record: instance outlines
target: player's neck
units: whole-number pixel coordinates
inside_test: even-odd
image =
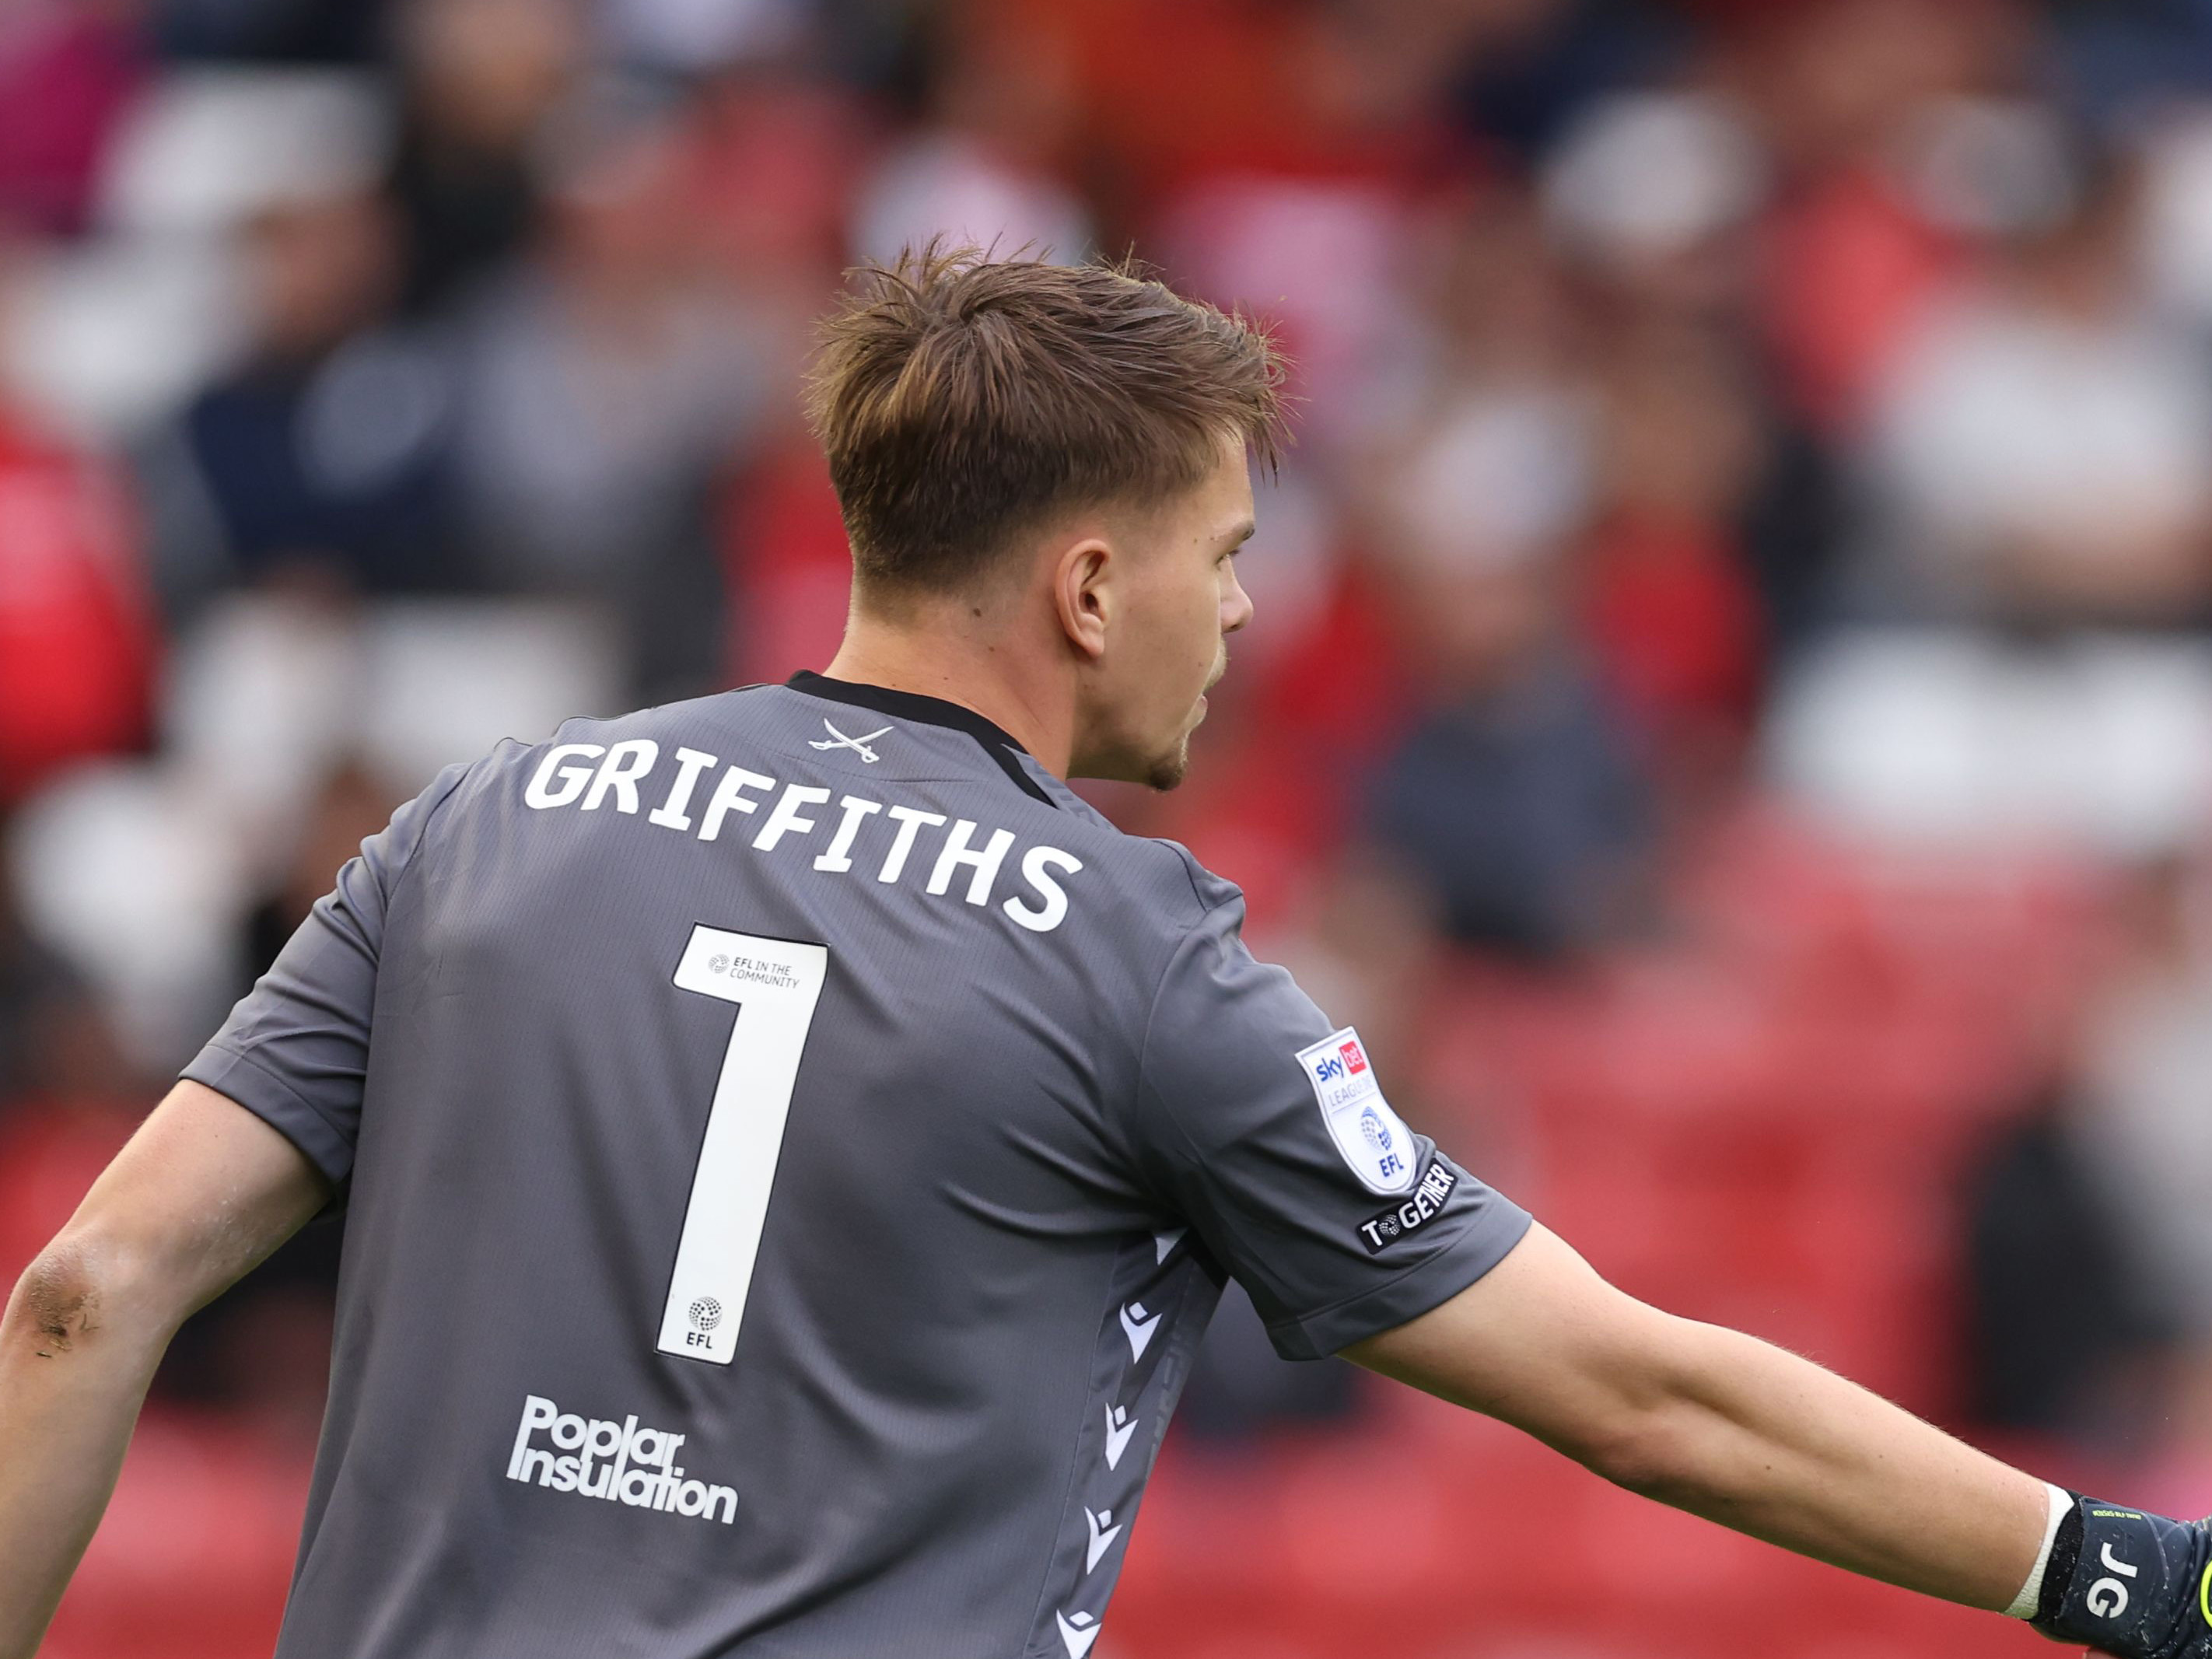
[[[956,625],[892,623],[856,613],[850,618],[841,648],[824,672],[828,678],[938,698],[967,708],[1002,728],[1057,777],[1066,777],[1073,745],[1073,698],[1052,693],[1049,671],[1041,672],[1004,641],[971,639]]]

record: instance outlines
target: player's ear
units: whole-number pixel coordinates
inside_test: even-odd
[[[1058,620],[1071,644],[1085,656],[1094,660],[1103,654],[1114,599],[1112,586],[1115,559],[1107,541],[1094,536],[1073,542],[1061,551],[1053,569],[1052,595]]]

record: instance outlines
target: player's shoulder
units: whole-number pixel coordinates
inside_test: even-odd
[[[1233,882],[1207,868],[1181,843],[1169,839],[1124,836],[1122,841],[1142,852],[1149,878],[1165,890],[1164,908],[1178,924],[1177,933],[1207,920],[1241,921],[1243,907],[1243,890]]]
[[[1170,839],[1134,835],[1123,830],[1063,781],[1032,764],[1031,769],[1056,806],[1069,822],[1068,843],[1072,849],[1093,856],[1119,902],[1137,904],[1158,921],[1162,932],[1177,935],[1216,913],[1241,915],[1243,895],[1237,885],[1207,868],[1183,844]]]

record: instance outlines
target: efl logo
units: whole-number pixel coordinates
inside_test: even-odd
[[[1414,1185],[1419,1149],[1412,1133],[1391,1109],[1380,1088],[1377,1075],[1355,1030],[1345,1026],[1296,1053],[1296,1062],[1304,1067],[1334,1144],[1349,1167],[1370,1192],[1395,1198],[1407,1194]]]

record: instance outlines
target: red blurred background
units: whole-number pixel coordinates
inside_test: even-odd
[[[2177,1512],[2212,1509],[2212,11],[2203,0],[15,0],[0,19],[0,1267],[12,1279],[363,836],[445,762],[591,714],[821,666],[842,623],[847,565],[834,501],[796,408],[808,328],[848,264],[939,234],[1063,258],[1135,252],[1183,288],[1266,319],[1296,360],[1300,432],[1241,567],[1259,605],[1179,793],[1096,792],[1128,829],[1178,838],[1249,892],[1254,939],[1369,1040],[1401,1109],[1640,1295],[1803,1351],[2054,1478]],[[1617,1493],[1531,1443],[1331,1363],[1285,1365],[1232,1297],[1170,1439],[1097,1652],[1107,1659],[1650,1659],[2035,1652],[2027,1631],[1851,1580]],[[339,1231],[318,1225],[183,1332],[47,1653],[66,1659],[234,1659],[273,1641],[320,1409]]]

